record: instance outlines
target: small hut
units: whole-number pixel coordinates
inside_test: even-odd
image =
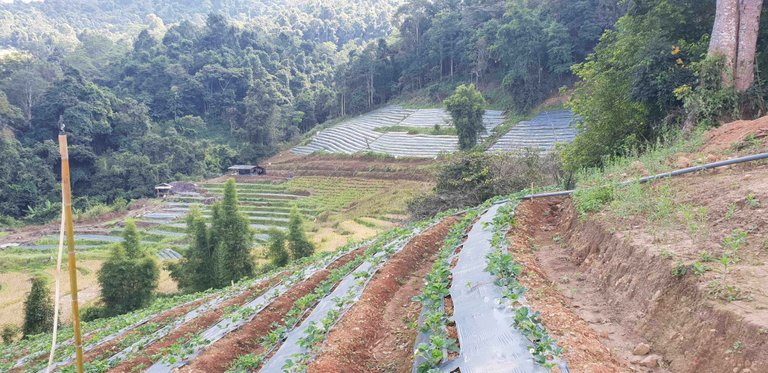
[[[165,183],[163,183],[156,186],[155,185],[156,196],[159,198],[164,198],[173,194],[173,186],[169,184]]]
[[[228,168],[232,175],[262,175],[266,173],[266,171],[263,167],[256,165],[234,165]]]

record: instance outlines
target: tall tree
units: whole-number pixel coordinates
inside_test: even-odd
[[[238,206],[238,201],[235,180],[230,178],[225,184],[223,200],[214,206],[214,214],[210,239],[214,247],[214,253],[216,280],[217,286],[222,287],[239,280],[254,273],[254,267],[250,252],[252,245],[252,235],[247,218],[240,213]]]
[[[190,242],[190,245],[184,257],[177,263],[173,263],[168,266],[170,270],[171,277],[176,281],[180,289],[185,292],[191,292],[202,291],[216,287],[216,279],[212,246],[210,241],[208,229],[205,221],[199,209],[195,207],[190,210],[186,218],[187,228],[187,236]]]
[[[715,19],[710,40],[708,55],[722,57],[725,61],[725,70],[722,75],[723,83],[726,87],[733,87],[739,91],[745,91],[751,87],[754,82],[754,75],[756,51],[762,4],[763,0],[717,0]]]
[[[268,252],[267,255],[271,264],[276,267],[281,267],[286,265],[290,258],[288,251],[286,249],[286,237],[283,232],[275,228],[269,230]]]
[[[306,236],[303,225],[303,219],[299,210],[295,204],[291,209],[288,228],[288,243],[293,259],[298,259],[310,256],[314,253],[315,249],[314,245],[309,240]]]
[[[461,85],[457,87],[453,95],[447,98],[444,102],[445,107],[451,115],[453,123],[457,131],[460,147],[463,151],[470,149],[476,145],[478,133],[484,130],[483,122],[482,118],[485,111],[484,107],[485,101],[482,95],[477,89],[473,83],[468,85]]]
[[[142,307],[149,303],[158,284],[159,278],[159,268],[156,260],[143,250],[140,245],[140,238],[134,220],[127,220],[123,232],[123,242],[113,248],[110,258],[104,263],[98,274],[98,280],[101,287],[101,297],[105,307],[104,315],[116,315],[126,313]]]
[[[47,285],[46,280],[40,277],[36,277],[32,279],[32,287],[24,303],[24,314],[23,333],[24,337],[47,332],[52,329],[54,312],[50,291]]]

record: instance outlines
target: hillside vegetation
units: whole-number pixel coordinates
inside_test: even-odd
[[[320,3],[310,1],[96,2],[81,0],[71,7],[60,1],[2,5],[0,39],[10,46],[0,56],[0,281],[2,336],[0,371],[37,372],[47,369],[53,301],[50,288],[58,228],[58,150],[54,140],[61,126],[69,137],[77,222],[75,229],[82,310],[78,316],[64,307],[50,364],[53,371],[74,371],[76,349],[89,372],[490,372],[679,373],[768,371],[767,223],[766,219],[768,124],[762,50],[768,40],[763,1],[620,0],[421,0]],[[758,160],[663,178],[638,178],[747,155]],[[260,174],[221,174],[230,164],[260,163]],[[84,344],[76,347],[69,316],[83,318]],[[153,184],[172,181],[168,195],[148,200]]]

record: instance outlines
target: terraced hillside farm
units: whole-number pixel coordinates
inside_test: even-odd
[[[346,120],[339,124],[319,132],[312,138],[309,144],[295,147],[291,150],[294,154],[305,155],[317,152],[348,154],[364,152],[374,152],[399,157],[434,158],[441,153],[449,153],[458,150],[458,137],[454,135],[441,135],[425,134],[418,130],[441,129],[452,128],[450,117],[444,109],[407,109],[397,106],[388,106],[381,109]],[[481,134],[481,139],[489,136],[495,128],[505,121],[504,113],[500,111],[487,110],[483,118],[485,133]],[[392,132],[376,131],[383,128],[394,128]]]
[[[573,197],[529,199],[526,191],[491,199],[482,205],[395,227],[367,239],[358,240],[218,290],[159,298],[144,310],[84,324],[86,368],[93,372],[564,372],[761,372],[768,368],[764,286],[765,252],[764,211],[766,168],[764,161],[647,184],[611,185],[613,200],[604,201],[605,209],[596,213],[591,193],[601,188],[579,189]],[[284,199],[298,204],[306,211],[343,211],[358,215],[375,211],[355,202],[381,198],[380,185],[402,186],[405,181],[303,175],[279,183],[240,176],[238,186],[244,201],[265,209],[263,216],[277,217]],[[619,178],[668,171],[693,162],[737,156],[765,149],[767,137],[755,137],[765,123],[751,123],[745,131],[738,125],[663,152],[608,167],[606,176]],[[43,372],[50,335],[42,334],[0,348],[0,371]],[[54,359],[55,371],[72,371],[72,331],[65,327],[57,335],[61,344]],[[222,192],[217,179],[199,185],[201,197],[214,198]],[[737,133],[740,140],[722,144]],[[724,263],[713,258],[739,258]]]
[[[240,211],[249,219],[256,246],[253,253],[258,263],[265,263],[263,246],[268,228],[286,229],[290,210],[295,203],[304,217],[309,238],[323,251],[334,250],[349,241],[365,239],[393,226],[404,219],[405,203],[413,194],[430,188],[431,181],[399,179],[403,175],[382,170],[391,180],[370,179],[363,177],[329,176],[299,176],[295,177],[248,180],[237,184]],[[118,216],[112,216],[88,224],[76,223],[76,246],[78,251],[79,289],[82,304],[88,304],[98,298],[99,292],[96,276],[103,261],[107,258],[112,247],[122,241],[122,227],[125,218],[130,217],[136,220],[142,239],[142,246],[155,253],[160,261],[177,260],[183,256],[187,245],[185,216],[193,206],[198,206],[206,217],[210,215],[212,204],[221,198],[226,177],[199,183],[173,183],[180,192],[169,197],[142,202]],[[55,252],[58,242],[57,225],[23,229],[17,233],[11,232],[0,239],[2,259],[0,266],[0,324],[21,324],[23,300],[31,285],[28,280],[33,275],[41,274],[52,281]],[[164,270],[161,276],[160,293],[170,293],[176,290],[175,284]],[[63,320],[70,319],[69,302],[63,301]],[[65,283],[61,300],[69,299],[69,290]],[[364,161],[358,161],[356,167],[360,169]]]
[[[221,290],[162,299],[146,309],[110,320],[102,320],[84,324],[86,365],[90,371],[252,371],[279,372],[289,370],[336,371],[352,361],[374,367],[393,363],[391,359],[377,360],[394,353],[405,357],[395,363],[420,369],[437,368],[443,360],[470,370],[488,371],[509,364],[510,360],[476,359],[496,354],[496,350],[480,349],[473,345],[477,335],[496,336],[507,342],[497,345],[498,351],[515,348],[514,363],[535,372],[558,362],[559,350],[551,339],[542,339],[514,327],[522,298],[503,300],[505,290],[493,281],[494,276],[520,295],[503,260],[488,256],[490,266],[477,265],[502,242],[494,237],[504,233],[514,204],[487,205],[457,215],[443,214],[435,218],[388,231],[371,240],[346,246],[332,253],[325,252],[256,279],[245,280]],[[51,336],[41,335],[0,350],[0,368],[14,372],[42,370],[46,364],[44,353]],[[71,331],[66,329],[59,333],[62,342],[53,367],[63,370],[71,369],[72,355]],[[498,318],[498,306],[479,304],[463,296],[475,297],[488,291],[499,296],[498,300],[508,306],[503,317]],[[441,354],[450,333],[457,333],[461,342],[451,357]],[[377,331],[397,339],[371,349]],[[446,316],[455,318],[456,325],[448,325],[441,315],[449,299],[455,299]],[[543,332],[532,310],[526,319],[538,334]],[[451,276],[480,282],[474,287],[450,281]],[[462,318],[465,312],[486,315],[478,325],[476,318]],[[388,322],[380,326],[363,318],[375,317]],[[455,252],[459,255],[453,267],[448,260]],[[405,313],[395,318],[388,316],[390,312]],[[362,322],[367,324],[360,328],[348,327]]]
[[[520,151],[528,148],[545,152],[552,151],[557,143],[568,143],[572,141],[576,135],[575,118],[572,112],[567,110],[541,112],[533,118],[529,120],[519,122],[497,140],[488,150],[490,152],[511,152]]]

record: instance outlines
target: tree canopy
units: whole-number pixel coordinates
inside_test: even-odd
[[[482,95],[472,83],[468,85],[461,85],[457,87],[453,95],[447,98],[444,102],[445,107],[451,115],[454,127],[456,127],[459,140],[459,145],[462,150],[466,150],[470,149],[476,145],[478,136],[484,129],[483,120],[485,100]]]
[[[160,272],[159,267],[155,259],[140,246],[140,237],[134,221],[129,220],[125,222],[122,243],[114,247],[110,256],[104,263],[98,274],[98,281],[101,287],[101,298],[104,304],[103,315],[116,315],[125,313],[142,307],[149,303],[158,285]]]

